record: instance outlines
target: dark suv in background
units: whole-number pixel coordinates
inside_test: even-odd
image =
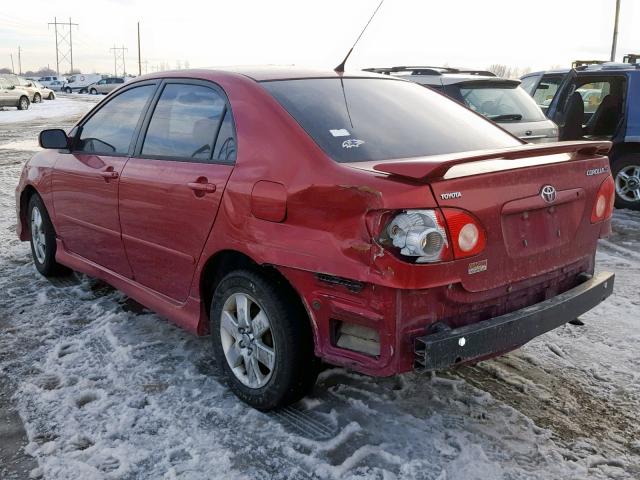
[[[572,69],[535,72],[522,77],[522,86],[533,98],[549,118],[559,124],[559,140],[612,140],[613,147],[609,154],[611,168],[615,181],[616,207],[640,210],[640,64],[603,63],[596,65],[585,65]]]

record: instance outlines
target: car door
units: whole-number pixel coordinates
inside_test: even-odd
[[[90,114],[75,130],[71,151],[59,154],[55,164],[52,180],[53,198],[57,230],[66,250],[122,275],[131,277],[131,271],[124,252],[118,215],[118,187],[119,177],[133,149],[136,134],[145,112],[157,87],[157,83],[151,82],[143,84],[137,84],[119,94]]]
[[[552,99],[546,112],[545,111],[546,116],[555,122],[559,128],[559,138],[563,139],[563,132],[565,125],[565,120],[569,98],[575,91],[577,75],[576,70],[572,69],[565,76]]]
[[[198,260],[215,219],[224,189],[235,162],[235,137],[231,110],[224,92],[214,84],[202,81],[172,80],[163,83],[154,106],[149,112],[141,131],[135,153],[123,170],[120,182],[119,205],[123,242],[136,281],[177,301],[186,301]]]

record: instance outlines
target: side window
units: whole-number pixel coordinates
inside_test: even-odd
[[[130,89],[118,95],[99,110],[82,126],[79,140],[76,147],[76,151],[107,154],[128,154],[134,132],[145,106],[155,89],[156,85],[145,85]]]
[[[536,103],[545,113],[551,103],[563,79],[563,76],[543,76],[534,93],[533,97]]]
[[[236,143],[234,133],[234,129],[232,117],[230,110],[226,109],[223,121],[218,134],[215,146],[213,160],[229,163],[234,163],[236,159]]]
[[[607,81],[602,82],[594,82],[581,85],[576,91],[581,95],[583,101],[585,114],[591,114],[595,112],[602,101],[611,91],[611,84]]]
[[[163,91],[154,110],[144,141],[142,149],[142,156],[156,156],[183,159],[190,159],[194,161],[206,161],[212,158],[214,142],[225,111],[225,101],[222,96],[213,89],[204,86],[187,84],[167,84]]]

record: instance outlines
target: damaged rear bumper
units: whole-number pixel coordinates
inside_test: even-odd
[[[574,319],[596,306],[612,293],[615,274],[607,272],[601,272],[589,278],[579,285],[557,296],[531,306],[500,316],[455,329],[446,328],[434,333],[416,338],[414,343],[416,368],[420,370],[435,370],[444,369],[457,364],[498,355],[516,348],[528,342],[537,336],[556,328]]]

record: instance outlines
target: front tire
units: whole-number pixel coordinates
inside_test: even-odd
[[[20,97],[17,108],[19,109],[17,110],[26,110],[29,108],[30,104],[29,99],[25,96],[21,96],[23,97]]]
[[[94,88],[93,87],[90,91],[91,96],[92,95],[96,95],[97,94],[97,90]]]
[[[31,236],[30,242],[33,259],[37,270],[45,277],[50,277],[62,275],[70,272],[67,268],[57,263],[55,259],[56,249],[56,237],[54,229],[47,211],[42,200],[38,194],[33,194],[29,201],[27,211],[27,220],[29,225]]]
[[[615,205],[618,208],[627,208],[635,210],[640,210],[640,154],[630,154],[619,158],[613,165],[613,174],[616,194]]]
[[[229,387],[239,398],[254,408],[264,411],[270,410],[296,402],[310,391],[316,381],[318,370],[318,361],[313,352],[313,339],[309,320],[304,309],[291,290],[282,280],[249,270],[237,270],[225,276],[215,290],[210,315],[210,323],[214,354],[218,365],[224,373]]]
[[[67,86],[64,90],[65,93],[70,94],[72,93],[72,89],[68,87]]]

